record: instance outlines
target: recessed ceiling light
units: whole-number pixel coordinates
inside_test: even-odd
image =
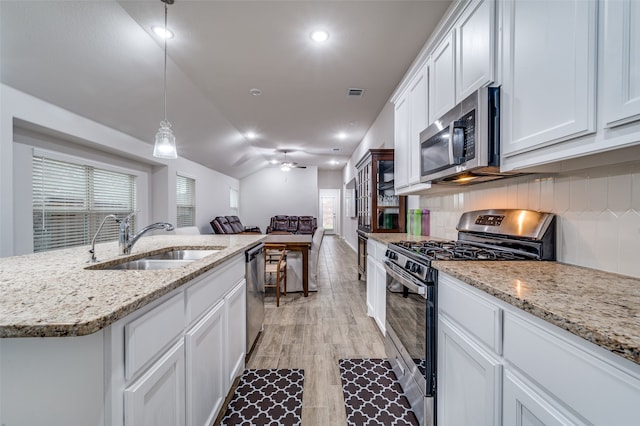
[[[346,139],[347,136],[345,132],[341,132],[339,133],[338,133],[337,137],[342,140]]]
[[[329,37],[329,33],[327,31],[323,30],[315,30],[311,32],[310,37],[312,40],[318,43],[322,43],[327,41]]]
[[[339,163],[339,161],[335,160],[331,160],[330,163],[332,165],[338,165]]]
[[[253,88],[251,89],[250,89],[249,93],[254,96],[260,96],[262,93],[261,89]]]
[[[246,137],[251,140],[255,139],[257,137],[256,133],[255,133],[251,131],[250,131],[246,133]]]
[[[152,31],[158,36],[163,39],[170,39],[174,37],[174,33],[170,30],[163,27],[157,26],[152,26]]]

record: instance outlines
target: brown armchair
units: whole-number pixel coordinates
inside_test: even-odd
[[[215,218],[210,222],[213,229],[216,234],[237,234],[256,233],[260,234],[262,233],[259,227],[251,226],[243,226],[240,220],[237,216],[219,216]]]

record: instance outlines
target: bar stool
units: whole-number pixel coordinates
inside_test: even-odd
[[[264,252],[265,260],[265,288],[276,288],[276,306],[279,307],[279,303],[281,288],[281,283],[283,283],[283,288],[282,293],[286,296],[286,246],[273,244],[266,244]]]

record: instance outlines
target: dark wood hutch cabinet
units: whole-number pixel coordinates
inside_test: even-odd
[[[367,233],[404,233],[406,228],[405,224],[406,216],[406,196],[396,196],[394,186],[394,149],[370,149],[356,165],[357,174],[356,200],[358,224],[358,269],[359,279],[366,277]]]

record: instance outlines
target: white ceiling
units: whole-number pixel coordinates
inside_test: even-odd
[[[284,160],[279,150],[289,149],[288,160],[325,169],[341,169],[365,134],[450,4],[450,0],[253,1],[179,0],[169,7],[169,26],[177,35],[168,42],[168,117],[176,135],[179,155],[239,179],[267,165],[270,159]],[[3,83],[151,143],[163,117],[162,96],[163,43],[151,32],[151,25],[164,25],[164,4],[160,0],[0,1],[0,76]],[[319,46],[310,41],[309,33],[320,26],[330,32],[329,41]],[[366,90],[361,98],[347,97],[347,89],[354,87]],[[253,130],[259,137],[250,141],[244,134]],[[262,90],[262,96],[249,95],[252,87]],[[348,134],[344,141],[337,138],[339,131]],[[329,165],[330,160],[340,160],[339,166]]]

